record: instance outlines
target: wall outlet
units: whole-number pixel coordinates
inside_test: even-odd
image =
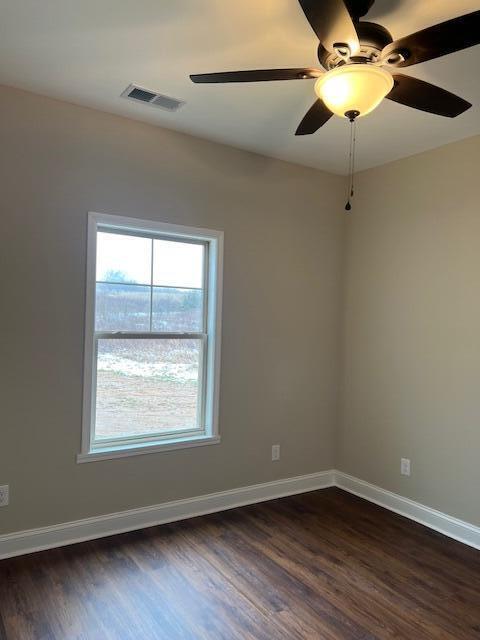
[[[274,445],[272,445],[272,461],[278,461],[280,458],[280,445],[278,444]]]
[[[411,464],[410,459],[402,458],[401,461],[401,475],[408,476],[412,475],[411,474]]]
[[[9,485],[2,485],[4,486],[0,486],[0,507],[8,506],[9,502]]]

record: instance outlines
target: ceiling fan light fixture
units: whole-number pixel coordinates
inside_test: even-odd
[[[359,117],[365,116],[377,107],[393,88],[394,82],[392,75],[386,70],[370,64],[359,64],[355,63],[341,66],[330,71],[319,78],[315,85],[315,91],[331,112],[340,117],[350,117],[346,114],[353,112],[358,112]]]

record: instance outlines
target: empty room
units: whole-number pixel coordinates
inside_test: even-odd
[[[477,0],[241,0],[5,0],[0,7],[0,307],[0,640],[480,640],[480,6]]]

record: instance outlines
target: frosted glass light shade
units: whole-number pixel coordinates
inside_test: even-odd
[[[375,109],[392,89],[394,85],[393,77],[389,72],[381,68],[368,64],[348,64],[334,69],[320,77],[315,84],[315,92],[332,112],[343,118],[347,112],[357,111],[362,117]]]

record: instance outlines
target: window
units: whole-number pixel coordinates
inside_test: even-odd
[[[220,232],[92,213],[89,217],[88,232],[83,432],[80,462],[218,442],[218,386],[220,346],[221,279],[223,236]]]

